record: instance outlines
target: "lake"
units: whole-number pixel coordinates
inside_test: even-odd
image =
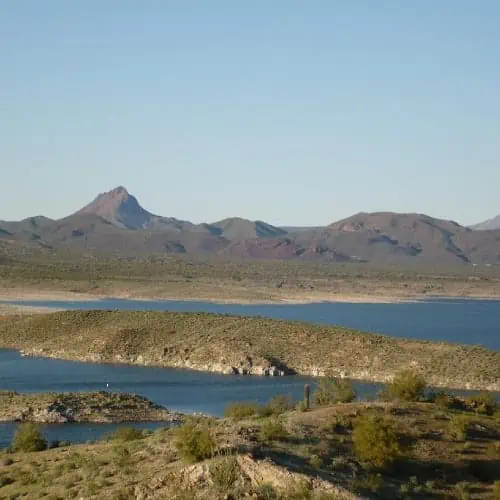
[[[88,364],[59,360],[22,357],[15,351],[0,350],[0,388],[25,392],[53,391],[57,392],[103,390],[108,382],[112,391],[139,393],[170,409],[187,413],[200,412],[220,416],[228,402],[235,401],[255,400],[263,403],[276,394],[290,394],[296,399],[302,398],[304,383],[315,384],[311,378],[298,376],[273,378],[257,377],[239,377],[175,369],[103,364]],[[263,316],[280,319],[305,321],[323,324],[337,324],[398,337],[476,344],[500,351],[500,301],[458,300],[434,300],[413,303],[375,304],[325,303],[290,305],[240,305],[187,301],[140,301],[111,299],[88,302],[28,301],[12,302],[16,304],[69,309],[98,309],[194,311],[254,316]],[[78,442],[95,439],[117,427],[113,425],[84,424],[43,426],[48,439],[70,440]],[[8,445],[16,424],[0,424],[0,447]],[[378,384],[356,383],[357,390],[363,396],[373,396],[381,388]],[[163,424],[144,423],[136,426],[151,428]]]
[[[209,312],[213,313],[268,317],[278,319],[303,321],[324,324],[335,324],[388,335],[426,340],[435,340],[467,344],[478,344],[494,350],[500,350],[500,300],[448,300],[440,299],[407,303],[378,304],[346,303],[278,304],[258,304],[252,305],[222,304],[192,301],[143,301],[108,299],[87,302],[55,301],[24,301],[10,302],[15,304],[70,309],[83,309],[160,310],[191,312]]]
[[[42,358],[22,357],[17,351],[0,349],[0,388],[20,392],[60,392],[105,390],[107,382],[111,391],[138,393],[170,409],[186,413],[205,413],[221,417],[226,405],[233,401],[256,401],[264,403],[277,394],[291,395],[295,399],[302,399],[305,382],[315,386],[314,378],[299,376],[273,377],[245,377],[199,372],[190,370],[108,364],[94,364]],[[68,440],[78,442],[94,439],[116,427],[116,425],[85,424],[45,425],[44,430],[49,439]],[[13,423],[0,423],[0,448],[9,445],[15,426]],[[356,383],[356,389],[361,397],[375,396],[382,386],[378,384],[364,383]],[[144,423],[139,426],[150,428],[164,424]]]

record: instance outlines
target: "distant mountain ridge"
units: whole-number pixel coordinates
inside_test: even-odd
[[[455,222],[433,218],[425,214],[384,212],[368,213],[362,212],[324,227],[301,228],[297,227],[281,228],[262,221],[252,221],[239,217],[233,217],[214,222],[199,224],[154,214],[143,208],[135,197],[122,186],[103,193],[75,213],[56,221],[42,216],[31,217],[22,221],[0,222],[0,240],[42,245],[45,249],[63,247],[129,255],[144,253],[182,253],[190,255],[214,254],[225,258],[319,260],[337,262],[351,261],[390,264],[428,263],[435,264],[500,264],[500,230],[472,230]]]
[[[472,229],[477,230],[496,230],[500,229],[500,213],[499,215],[493,218],[489,219],[485,221],[472,226]]]

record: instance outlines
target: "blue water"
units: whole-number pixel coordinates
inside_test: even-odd
[[[261,377],[239,377],[205,373],[187,370],[105,364],[88,364],[59,360],[22,357],[15,351],[0,350],[0,388],[25,392],[53,391],[57,392],[102,390],[108,382],[112,391],[139,393],[170,409],[187,413],[200,412],[218,416],[222,414],[225,406],[232,401],[254,400],[263,403],[276,394],[288,394],[297,399],[302,397],[304,383],[315,384],[313,379],[299,376],[271,378]],[[491,349],[500,350],[500,301],[447,300],[394,304],[362,304],[328,303],[296,305],[236,305],[186,301],[135,301],[114,299],[89,302],[23,301],[15,304],[71,309],[97,309],[197,311],[265,317],[329,324],[338,324],[363,330],[387,334],[392,336],[483,345]],[[78,442],[93,440],[115,428],[116,425],[84,424],[43,426],[48,438]],[[0,448],[10,442],[16,424],[0,424]],[[358,394],[366,397],[374,396],[380,388],[379,384],[356,383]],[[145,423],[137,426],[150,428],[165,424]]]
[[[140,301],[112,299],[86,302],[30,301],[12,302],[16,304],[71,309],[99,309],[144,310],[193,311],[252,316],[262,316],[279,319],[304,321],[325,324],[335,324],[393,336],[429,340],[435,340],[467,344],[478,344],[494,350],[500,350],[500,301],[486,300],[433,300],[410,303],[380,304],[338,303],[243,305],[188,301]]]
[[[215,374],[182,369],[106,364],[93,364],[51,359],[28,357],[21,357],[17,351],[0,349],[0,389],[22,392],[60,392],[105,390],[107,382],[111,391],[135,393],[143,395],[171,410],[189,413],[202,413],[221,416],[227,403],[235,401],[256,401],[264,403],[277,394],[286,394],[297,400],[302,398],[305,383],[315,386],[314,378],[298,376],[274,377],[245,377]],[[116,427],[112,425],[86,424],[69,424],[65,425],[48,425],[43,428],[50,439],[68,440],[78,442],[94,439]],[[365,397],[374,396],[381,389],[381,384],[355,383],[359,396]],[[16,424],[0,423],[0,447],[7,446],[11,439]],[[154,427],[156,424],[142,424],[147,427]]]

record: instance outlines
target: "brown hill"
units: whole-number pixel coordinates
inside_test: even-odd
[[[193,229],[195,225],[189,222],[171,218],[158,216],[151,213],[146,210],[138,203],[137,199],[126,190],[122,185],[112,190],[100,194],[90,203],[75,213],[74,215],[95,215],[101,217],[115,226],[130,229],[147,229],[184,231]]]
[[[225,238],[231,241],[258,238],[274,238],[284,236],[287,232],[279,228],[266,223],[262,221],[252,221],[237,217],[229,218],[213,223],[204,225],[211,233]]]
[[[334,248],[343,253],[360,260],[383,262],[393,261],[436,262],[449,263],[470,262],[471,258],[457,243],[457,236],[471,231],[455,222],[437,219],[421,214],[400,214],[387,212],[377,213],[360,213],[332,224],[319,234],[317,238],[323,245],[329,248]]]
[[[498,216],[472,226],[472,229],[477,230],[499,230],[500,228],[500,215],[498,215]]]
[[[416,213],[402,214],[388,212],[360,213],[326,226],[290,232],[263,222],[234,217],[209,224],[196,224],[170,217],[159,216],[146,211],[124,187],[118,187],[106,193],[101,193],[90,203],[74,214],[59,220],[53,220],[40,216],[17,222],[0,222],[0,240],[5,239],[29,243],[35,242],[44,247],[62,247],[128,255],[153,253],[217,254],[222,257],[268,259],[289,259],[368,262],[380,264],[500,264],[500,230],[492,231],[471,230],[452,221],[443,220]]]

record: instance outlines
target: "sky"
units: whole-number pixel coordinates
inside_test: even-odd
[[[123,184],[152,213],[200,222],[238,216],[284,225],[323,225],[361,211],[422,212],[468,225],[500,214],[500,3],[496,0],[309,0],[144,0],[1,0],[0,9],[0,220],[15,220],[39,214],[59,219],[81,208],[99,193]]]

